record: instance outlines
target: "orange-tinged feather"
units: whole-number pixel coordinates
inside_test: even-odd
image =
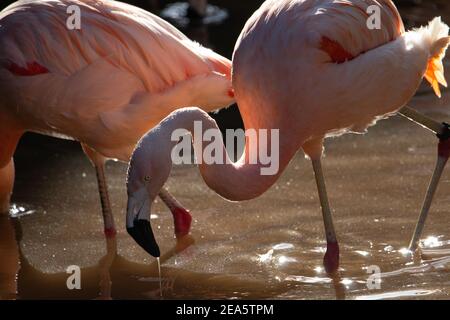
[[[444,76],[443,70],[443,66],[442,61],[440,56],[433,58],[430,59],[428,63],[427,68],[425,75],[426,80],[430,83],[435,93],[438,97],[441,97],[441,93],[440,89],[439,84],[444,85],[442,86],[447,87],[447,82]]]

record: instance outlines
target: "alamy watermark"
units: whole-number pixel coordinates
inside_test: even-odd
[[[261,164],[260,175],[276,175],[279,170],[279,129],[248,129],[244,131],[243,129],[226,129],[226,145],[224,149],[221,130],[215,128],[211,128],[203,131],[202,121],[195,121],[192,137],[194,142],[193,146],[194,150],[196,164],[231,164],[236,155],[236,151],[242,151],[245,144],[248,157],[245,164]],[[172,150],[171,155],[172,162],[175,164],[193,164],[192,153],[192,140],[188,130],[180,128],[173,131],[171,137],[171,141],[178,142]],[[206,141],[207,144],[203,149]]]
[[[373,29],[381,30],[381,6],[375,4],[367,7],[366,12],[369,16],[366,21],[366,25],[369,30],[375,30]],[[66,13],[70,16],[66,20],[66,25],[67,29],[72,30],[81,30],[81,8],[77,5],[69,5],[66,10]]]
[[[79,266],[75,265],[71,265],[67,267],[66,272],[66,273],[71,275],[66,279],[66,285],[69,290],[81,290],[81,270]]]
[[[372,5],[368,7],[366,11],[369,16],[366,22],[366,25],[369,30],[376,30],[374,29],[380,30],[381,28],[381,7],[378,5]]]

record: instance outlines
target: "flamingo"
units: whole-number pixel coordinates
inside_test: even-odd
[[[327,248],[323,262],[327,272],[333,275],[339,268],[339,248],[321,164],[324,138],[352,132],[363,133],[378,120],[399,112],[437,133],[445,133],[446,127],[408,109],[405,105],[415,93],[423,77],[430,81],[436,94],[440,95],[439,83],[445,85],[442,61],[450,41],[449,28],[437,17],[426,26],[406,33],[398,11],[391,0],[266,0],[247,22],[234,49],[232,80],[235,95],[246,129],[279,129],[279,171],[273,175],[260,175],[263,165],[248,162],[253,157],[247,138],[243,155],[237,162],[232,162],[223,147],[223,164],[199,164],[200,173],[208,186],[225,199],[239,201],[252,199],[262,194],[275,183],[297,151],[302,149],[312,162],[322,210]],[[159,256],[160,251],[151,229],[149,216],[152,202],[168,178],[171,168],[171,150],[178,143],[169,139],[174,129],[183,128],[192,134],[195,121],[201,122],[204,131],[217,128],[216,122],[199,108],[192,107],[176,110],[141,138],[134,151],[129,165],[127,181],[128,200],[126,224],[128,232],[150,255]],[[368,29],[368,9],[372,4],[380,8],[381,28]],[[266,150],[271,153],[271,142]]]
[[[190,40],[174,27],[156,16],[139,8],[116,1],[104,0],[26,0],[15,2],[0,13],[0,154],[0,212],[8,212],[14,180],[14,168],[13,155],[20,138],[27,130],[62,138],[78,140],[96,170],[106,236],[114,236],[116,232],[109,199],[105,175],[105,160],[112,159],[128,162],[135,145],[142,135],[175,109],[196,104],[207,111],[230,105],[234,100],[231,88],[231,61]],[[184,235],[191,221],[190,213],[166,190],[161,190],[160,197],[170,209],[174,217],[176,236]],[[71,29],[67,27],[70,6],[79,7],[80,29]]]

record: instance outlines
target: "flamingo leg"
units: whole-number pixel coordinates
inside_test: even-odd
[[[324,137],[308,140],[302,147],[305,153],[311,159],[320,201],[324,224],[327,243],[327,249],[323,261],[326,272],[331,275],[335,275],[339,267],[339,247],[334,226],[325,183],[321,160],[323,152],[323,141]]]
[[[404,107],[398,112],[403,116],[416,123],[435,133],[440,141],[438,147],[438,156],[433,174],[423,202],[422,208],[416,225],[415,230],[409,245],[409,249],[411,252],[415,252],[417,248],[433,199],[445,167],[450,156],[450,126],[446,123],[440,123],[432,119],[409,107]]]
[[[441,123],[430,118],[415,110],[411,108],[406,106],[399,111],[399,114],[416,123],[437,134],[438,136],[445,133],[446,130],[448,130],[448,125]]]
[[[439,144],[438,151],[438,156],[433,174],[426,194],[418,220],[416,224],[415,230],[409,245],[409,249],[411,252],[415,252],[417,248],[429,211],[436,191],[446,164],[450,155],[450,139],[445,140],[441,140]]]
[[[98,264],[99,266],[99,271],[100,279],[99,288],[100,290],[98,299],[107,300],[112,300],[112,295],[111,268],[114,261],[117,255],[117,242],[115,237],[113,238],[107,238],[106,245],[107,243],[107,252],[105,256],[101,258]]]
[[[102,213],[104,225],[104,231],[107,238],[115,237],[116,233],[114,218],[112,212],[109,196],[108,188],[105,175],[105,167],[104,162],[103,164],[95,166],[96,173],[97,177],[98,188],[101,202],[102,209]]]
[[[192,219],[191,215],[188,210],[183,207],[164,187],[160,192],[159,196],[161,199],[171,211],[174,219],[174,224],[175,234],[177,238],[185,237],[189,233]]]
[[[15,173],[14,166],[14,162],[12,157],[9,162],[2,168],[0,168],[0,213],[9,213],[10,201],[11,195],[13,190]]]
[[[11,120],[7,118],[2,118],[0,114],[0,123],[4,126],[0,132],[0,214],[5,213],[9,213],[10,201],[13,189],[15,177],[15,172],[13,156],[14,153],[19,140],[23,132],[16,129],[8,128],[6,126]]]
[[[88,146],[82,143],[83,150],[90,160],[94,166],[96,171],[97,181],[101,204],[102,209],[102,213],[104,225],[104,232],[106,237],[109,238],[116,236],[116,230],[110,202],[108,188],[105,173],[105,161],[106,159]]]
[[[11,299],[17,299],[18,289],[18,284],[17,282],[20,265],[19,246],[14,226],[15,222],[14,219],[6,215],[0,215],[0,255],[2,258],[1,262],[0,279],[0,300]]]
[[[329,203],[320,157],[316,159],[312,159],[312,163],[315,175],[315,178],[318,190],[319,197],[321,205],[324,224],[326,236],[327,244],[327,250],[325,255],[323,261],[324,266],[327,273],[331,274],[335,273],[338,269],[339,265],[339,247],[338,243],[332,218],[332,215]]]

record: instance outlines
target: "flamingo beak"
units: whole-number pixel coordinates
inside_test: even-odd
[[[127,231],[136,242],[148,253],[154,257],[160,257],[160,250],[153,233],[150,222],[146,220],[134,220],[134,227],[127,227]]]
[[[154,257],[160,257],[160,250],[155,238],[150,222],[150,210],[148,197],[145,192],[139,192],[135,195],[129,196],[127,210],[127,232],[145,251]]]

